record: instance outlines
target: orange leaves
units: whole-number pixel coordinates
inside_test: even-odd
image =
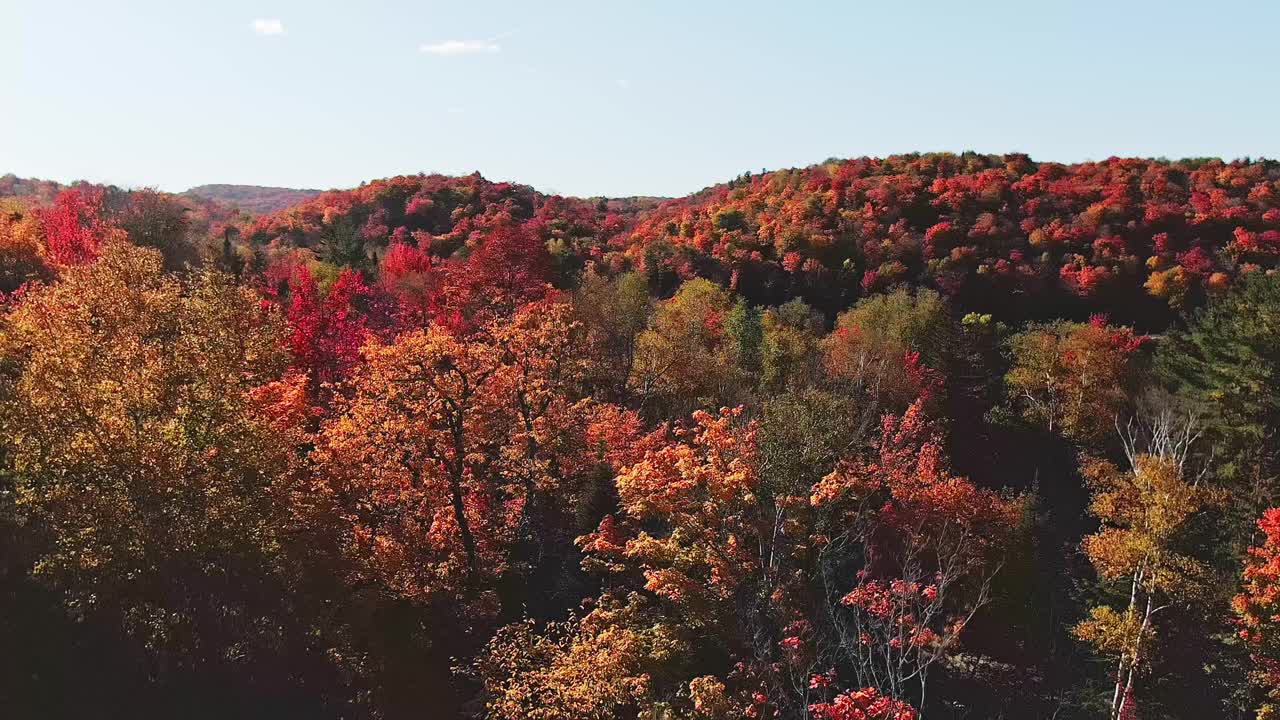
[[[738,419],[739,411],[723,410],[717,415],[695,412],[693,425],[676,431],[674,440],[646,452],[638,462],[622,470],[615,480],[623,518],[605,520],[597,531],[577,540],[587,555],[584,566],[621,572],[631,568],[643,575],[646,590],[701,617],[714,618],[718,604],[726,601],[741,582],[749,581],[759,561],[752,559],[756,516],[757,461],[754,423],[745,425]],[[655,523],[660,529],[650,533],[633,529]]]
[[[43,253],[44,238],[37,211],[13,201],[0,204],[0,294],[12,293],[28,282],[34,280],[49,280],[52,276],[52,270],[47,263]]]
[[[675,429],[672,439],[621,471],[616,480],[622,512],[579,540],[586,568],[610,572],[618,583],[637,583],[678,623],[714,637],[717,647],[733,647],[762,680],[783,672],[805,673],[816,662],[851,663],[882,687],[901,688],[949,650],[975,609],[986,601],[985,587],[1021,520],[1022,504],[999,497],[947,472],[939,438],[917,401],[902,418],[886,416],[876,459],[845,458],[834,471],[802,488],[809,499],[784,494],[759,479],[763,458],[755,423],[742,423],[739,410],[694,414],[692,424]],[[832,616],[846,636],[866,638],[859,649],[833,650],[830,626],[815,628],[809,618],[815,603],[831,602],[813,595],[807,581],[820,571],[835,579],[859,562],[862,568]],[[791,700],[768,681],[743,687],[740,696],[724,692],[724,680],[698,680],[707,707],[721,707],[721,698],[740,697],[740,712],[765,718]],[[833,717],[909,717],[906,705],[851,694],[814,708]],[[776,627],[770,638],[772,650],[749,649],[762,638],[740,636],[743,628]],[[745,606],[743,598],[759,598]]]
[[[348,528],[348,551],[363,573],[397,593],[419,601],[448,596],[472,599],[508,570],[508,552],[524,533],[551,532],[555,528],[541,527],[554,500],[569,506],[585,501],[596,468],[636,450],[640,425],[633,413],[575,397],[585,367],[575,344],[579,335],[565,305],[546,302],[488,327],[484,332],[464,339],[438,326],[403,334],[390,344],[372,342],[363,348],[364,364],[356,370],[336,417],[324,424],[314,456],[323,482]],[[535,529],[521,530],[530,517]]]
[[[502,572],[502,545],[510,539],[511,521],[479,516],[496,500],[491,496],[498,490],[484,463],[498,412],[486,390],[497,370],[498,358],[491,348],[465,343],[443,330],[433,328],[403,335],[392,345],[371,344],[363,350],[365,362],[352,381],[352,397],[340,404],[340,415],[324,425],[314,458],[351,531],[353,558],[393,591],[412,597],[427,597],[437,592],[459,593],[482,571],[496,574]],[[495,532],[480,534],[472,526],[484,523]]]
[[[737,420],[738,411],[722,410],[718,416],[700,411],[694,413],[694,426],[676,432],[685,442],[666,446],[646,454],[642,460],[621,473],[616,481],[624,512],[637,519],[691,516],[703,509],[705,503],[719,512],[734,512],[752,501],[752,492],[756,484],[754,426],[742,426]]]

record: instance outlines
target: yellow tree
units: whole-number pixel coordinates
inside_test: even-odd
[[[652,612],[651,606],[636,595],[625,597],[606,596],[580,618],[549,624],[540,629],[528,621],[501,628],[471,670],[484,687],[486,717],[496,720],[559,720],[563,718],[610,720],[620,717],[661,717],[662,704],[654,698],[655,677],[664,673],[666,666],[681,661],[691,650],[682,628]]]
[[[1129,329],[1109,326],[1101,316],[1096,316],[1087,324],[1062,321],[1030,328],[1010,340],[1013,365],[1006,377],[1006,384],[1028,420],[1042,424],[1051,432],[1058,432],[1079,442],[1098,442],[1108,436],[1115,421],[1127,408],[1136,373],[1136,352],[1146,340]]]
[[[277,443],[254,390],[275,379],[286,363],[280,317],[224,275],[203,272],[184,282],[163,273],[161,253],[113,243],[95,263],[65,268],[58,283],[28,292],[5,319],[0,334],[2,396],[0,438],[15,485],[16,511],[38,537],[41,549],[33,573],[59,590],[73,613],[113,616],[154,649],[179,649],[188,657],[217,653],[272,625],[257,623],[253,602],[269,594],[279,526],[271,484],[289,468],[291,454]]]
[[[1083,469],[1093,493],[1090,511],[1102,523],[1099,531],[1085,538],[1082,548],[1103,581],[1119,588],[1120,603],[1093,607],[1088,618],[1074,627],[1074,634],[1115,663],[1115,682],[1111,704],[1111,718],[1120,718],[1132,701],[1135,679],[1151,662],[1158,615],[1166,609],[1188,603],[1203,595],[1209,581],[1209,567],[1182,550],[1189,521],[1212,501],[1215,494],[1186,477],[1187,449],[1195,437],[1189,424],[1175,427],[1167,415],[1155,424],[1156,431],[1144,444],[1125,439],[1130,468],[1122,470],[1106,460],[1088,460]]]
[[[938,372],[942,370],[950,345],[950,316],[945,302],[935,291],[923,290],[913,293],[901,288],[890,294],[868,298],[838,317],[833,331],[822,342],[825,368],[832,379],[900,412],[918,398],[931,399],[940,388]]]
[[[650,320],[649,327],[638,337],[629,385],[632,393],[644,401],[658,400],[677,414],[683,414],[697,408],[721,404],[734,398],[746,382],[734,369],[724,323],[734,304],[731,294],[710,281],[699,278],[685,282],[674,296],[660,304]]]

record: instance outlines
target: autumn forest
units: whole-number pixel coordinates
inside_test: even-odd
[[[1118,158],[1066,165],[1014,154],[939,153],[828,161],[805,168],[750,172],[683,198],[569,198],[479,176],[407,175],[331,191],[208,185],[182,194],[0,176],[0,717],[582,720],[1124,720],[1280,718],[1280,161]]]

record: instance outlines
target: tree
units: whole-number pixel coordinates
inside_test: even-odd
[[[930,400],[942,388],[937,372],[943,369],[950,340],[950,320],[946,304],[938,294],[930,290],[910,291],[899,289],[888,295],[881,295],[866,299],[837,318],[835,329],[823,342],[825,367],[836,380],[872,398],[887,403],[892,410],[901,411],[917,398],[923,396]]]
[[[1280,700],[1280,509],[1273,508],[1267,510],[1257,522],[1257,526],[1263,537],[1261,544],[1248,549],[1242,574],[1243,580],[1240,591],[1233,599],[1232,604],[1239,635],[1249,650],[1254,667],[1251,680],[1266,691],[1267,700]],[[1269,701],[1258,710],[1259,720],[1268,720],[1276,715],[1277,707]]]
[[[384,291],[396,300],[399,325],[406,327],[425,326],[437,311],[440,301],[440,275],[432,256],[420,247],[404,242],[393,242],[381,258],[378,274],[378,283]]]
[[[497,610],[494,583],[512,568],[511,550],[522,541],[538,542],[549,528],[546,513],[556,505],[571,507],[588,493],[596,466],[637,453],[639,421],[621,409],[574,397],[585,363],[574,345],[579,333],[563,303],[532,306],[507,321],[495,321],[484,333],[462,338],[439,326],[405,332],[392,343],[370,341],[333,418],[322,427],[313,456],[318,469],[316,493],[328,498],[315,522],[331,523],[330,513],[340,519],[346,551],[356,566],[357,580],[372,581],[396,596],[419,602],[453,601],[485,618]]]
[[[732,295],[708,280],[694,279],[683,284],[675,295],[658,306],[650,321],[649,328],[637,339],[636,356],[630,379],[631,391],[644,401],[655,400],[678,414],[698,407],[726,402],[736,396],[743,384],[734,364],[730,362],[731,342],[726,333],[725,321],[734,306]]]
[[[1233,489],[1235,500],[1231,512],[1237,553],[1247,546],[1257,518],[1276,498],[1280,456],[1277,434],[1280,430],[1280,399],[1273,390],[1280,385],[1280,276],[1257,273],[1247,276],[1223,298],[1203,309],[1187,332],[1175,335],[1160,347],[1155,357],[1156,372],[1178,393],[1190,400],[1204,423],[1208,446],[1213,448],[1215,479]]]
[[[782,477],[760,456],[759,425],[742,419],[741,411],[695,412],[693,425],[676,430],[671,442],[648,453],[616,477],[621,512],[578,541],[586,552],[585,566],[613,577],[613,595],[641,587],[660,615],[694,642],[693,654],[723,652],[723,663],[696,668],[731,687],[727,700],[740,711],[798,713],[814,701],[805,689],[811,677],[834,667],[848,668],[856,687],[871,687],[895,698],[913,690],[923,699],[928,668],[949,652],[968,619],[985,603],[990,576],[999,568],[1001,551],[1019,524],[1021,506],[944,472],[940,447],[916,404],[905,419],[887,418],[880,458],[876,463],[848,458],[824,478]],[[652,702],[680,705],[694,688],[689,669],[670,664],[652,685]]]
[[[486,717],[496,720],[554,720],[571,717],[586,720],[608,720],[655,708],[653,683],[665,664],[677,661],[689,647],[675,626],[656,617],[639,597],[618,598],[606,597],[582,617],[537,628],[532,622],[515,623],[499,630],[470,670],[483,683]]]
[[[121,240],[123,235],[106,217],[104,205],[104,189],[92,187],[78,187],[64,190],[58,194],[52,206],[39,209],[38,217],[45,236],[45,253],[53,265],[61,267],[88,263],[97,257],[106,243]]]
[[[901,698],[916,687],[922,709],[925,705],[930,668],[952,651],[968,622],[989,601],[990,582],[1003,563],[1003,556],[1022,523],[1023,502],[1001,497],[947,471],[938,430],[923,415],[923,404],[918,400],[900,418],[888,414],[882,422],[878,457],[871,461],[845,461],[813,487],[809,502],[822,513],[818,523],[821,575],[827,597],[838,597],[823,619],[834,631],[840,659],[854,666],[858,686],[873,687],[889,696]],[[860,563],[850,590],[840,589],[851,561]]]
[[[573,297],[574,316],[583,326],[594,367],[589,369],[589,380],[591,385],[603,391],[606,397],[620,399],[625,396],[627,382],[632,373],[636,358],[638,339],[648,323],[653,303],[649,296],[646,279],[639,273],[626,273],[614,278],[606,278],[589,268]]]
[[[503,572],[503,545],[510,540],[514,512],[488,468],[493,459],[491,431],[502,408],[494,406],[487,395],[500,361],[491,347],[465,343],[441,328],[408,332],[389,345],[374,341],[363,349],[364,362],[352,378],[351,399],[339,399],[337,415],[323,426],[313,457],[320,471],[318,491],[330,497],[337,515],[347,527],[345,543],[362,576],[374,579],[398,595],[425,599],[437,593],[475,602],[484,589],[483,580]]]
[[[763,330],[761,322],[761,314],[758,309],[746,302],[744,298],[738,297],[724,320],[724,330],[728,344],[728,358],[745,373],[754,374],[760,370],[761,354],[763,339]]]
[[[1085,538],[1081,547],[1102,580],[1115,586],[1120,600],[1119,609],[1107,603],[1091,609],[1089,618],[1074,626],[1075,635],[1115,663],[1114,685],[1109,716],[1114,720],[1124,717],[1136,692],[1135,681],[1140,671],[1146,671],[1154,660],[1158,615],[1173,606],[1187,604],[1204,595],[1211,577],[1209,567],[1182,548],[1191,519],[1213,502],[1213,494],[1198,486],[1198,478],[1188,479],[1186,463],[1191,443],[1197,438],[1192,426],[1168,416],[1157,419],[1145,441],[1124,438],[1130,468],[1124,472],[1106,460],[1091,460],[1082,468],[1093,492],[1090,511],[1102,523],[1099,531]]]
[[[164,256],[166,269],[176,270],[196,261],[196,251],[188,236],[191,226],[187,210],[175,196],[164,194],[151,189],[140,189],[128,193],[124,201],[124,206],[118,214],[116,222],[127,235],[130,241],[136,245],[158,249]]]
[[[801,300],[795,299],[779,307],[766,310],[761,321],[763,338],[761,352],[762,382],[765,387],[776,391],[797,390],[813,383],[819,363],[819,340],[824,324],[820,315]]]
[[[1050,432],[1058,432],[1078,442],[1097,443],[1109,438],[1116,422],[1129,408],[1139,371],[1137,350],[1147,341],[1145,337],[1135,335],[1131,329],[1108,326],[1104,317],[1096,316],[1087,324],[1060,321],[1044,325],[1034,325],[1010,339],[1009,346],[1013,364],[1005,378],[1008,389],[1027,420],[1044,425]]]
[[[480,327],[496,319],[509,316],[522,306],[547,297],[550,289],[551,263],[545,242],[529,229],[521,225],[502,224],[483,234],[464,261],[454,261],[446,268],[443,298],[446,306],[443,310],[444,319],[460,328],[470,329]]]
[[[304,265],[296,268],[289,280],[289,301],[287,316],[290,332],[288,344],[294,359],[294,366],[306,374],[310,381],[313,396],[318,394],[323,384],[344,380],[358,362],[360,349],[370,334],[365,314],[370,293],[360,274],[353,270],[343,270],[323,294],[310,268]]]
[[[285,626],[274,613],[287,595],[274,575],[280,544],[280,509],[273,498],[273,481],[289,472],[292,455],[275,438],[269,418],[255,398],[255,390],[275,380],[285,365],[280,316],[222,274],[200,273],[184,283],[162,273],[162,256],[157,252],[113,244],[96,263],[66,268],[59,283],[28,292],[5,320],[0,340],[3,361],[3,403],[0,408],[5,459],[15,485],[16,510],[40,542],[33,574],[59,591],[73,616],[109,618],[163,659],[159,667],[241,658],[277,645]]]
[[[42,254],[43,237],[37,213],[23,205],[10,201],[0,204],[0,293],[10,294],[31,280],[44,281],[52,279],[53,273]]]

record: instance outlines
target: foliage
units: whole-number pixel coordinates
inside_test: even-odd
[[[1137,352],[1145,340],[1128,329],[1108,326],[1104,317],[1097,316],[1087,324],[1064,322],[1033,326],[1011,338],[1009,345],[1013,365],[1006,376],[1006,383],[1027,420],[1042,424],[1051,432],[1057,432],[1080,442],[1098,442],[1112,435],[1117,422],[1127,413],[1139,370]]]
[[[285,365],[280,318],[223,275],[204,273],[182,283],[163,273],[159,252],[114,246],[96,263],[67,270],[58,284],[30,291],[4,323],[4,448],[15,483],[15,509],[41,538],[40,553],[32,572],[58,589],[71,612],[78,616],[104,614],[174,662],[217,655],[272,630],[254,615],[267,600],[254,594],[278,592],[260,573],[268,572],[280,544],[278,510],[271,491],[276,479],[289,471],[290,459],[276,441],[269,419],[255,401],[254,390],[274,380]]]
[[[18,697],[18,715],[246,716],[735,719],[974,717],[1236,717],[1277,686],[1274,610],[1276,502],[1277,267],[1280,263],[1280,167],[1271,161],[1111,159],[1070,165],[968,153],[833,160],[804,169],[748,173],[685,198],[570,199],[480,177],[400,176],[324,193],[205,188],[202,194],[263,203],[257,217],[206,196],[0,178],[0,659],[0,697]]]
[[[1099,531],[1086,537],[1081,547],[1102,580],[1119,586],[1119,595],[1128,599],[1119,609],[1106,604],[1091,608],[1090,617],[1074,627],[1076,636],[1116,663],[1115,684],[1110,717],[1121,718],[1135,693],[1135,678],[1150,669],[1158,636],[1157,615],[1175,605],[1188,603],[1205,594],[1211,578],[1209,567],[1181,549],[1189,520],[1210,503],[1212,495],[1185,478],[1183,458],[1174,453],[1133,453],[1130,472],[1122,471],[1106,461],[1091,461],[1084,469],[1094,493],[1089,511],[1102,522]]]
[[[1266,511],[1256,523],[1264,538],[1260,545],[1249,548],[1243,572],[1243,586],[1232,602],[1240,637],[1248,647],[1255,667],[1251,679],[1266,691],[1268,700],[1280,700],[1280,614],[1277,610],[1277,604],[1280,600],[1280,508]],[[1270,702],[1260,708],[1258,718],[1273,718],[1278,708]]]
[[[1280,402],[1272,390],[1280,379],[1280,276],[1253,272],[1222,298],[1199,313],[1190,328],[1161,346],[1155,360],[1157,371],[1176,391],[1194,405],[1196,411],[1202,418],[1213,449],[1214,477],[1234,488],[1235,510],[1233,517],[1237,549],[1243,551],[1258,516],[1275,501],[1280,461],[1276,454],[1276,439],[1280,426]]]

